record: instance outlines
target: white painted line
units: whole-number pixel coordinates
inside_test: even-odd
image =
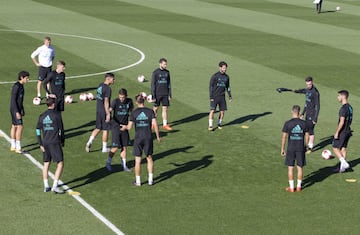
[[[97,218],[102,222],[116,234],[119,235],[124,235],[124,233],[118,228],[113,224],[93,207],[78,195],[70,195],[75,199],[87,209]],[[29,154],[27,153],[23,153],[23,155],[27,158],[36,166],[40,169],[42,170],[44,166],[33,157]],[[4,137],[10,144],[10,137],[4,132],[0,129],[0,136]],[[62,185],[63,189],[72,192],[72,191],[67,185],[63,184],[63,182],[59,180],[59,184]],[[54,174],[50,172],[49,171],[49,175],[53,180],[54,178]]]
[[[139,49],[130,45],[119,42],[91,37],[76,35],[59,33],[51,32],[47,32],[35,31],[16,29],[14,30],[0,29],[0,31],[15,32],[26,33],[43,34],[50,35],[54,35],[68,37],[90,40],[103,42],[120,46],[126,47],[135,51],[140,55],[140,59],[137,61],[129,65],[123,67],[117,68],[110,70],[96,73],[77,75],[71,76],[67,76],[66,79],[80,78],[94,76],[102,75],[106,73],[115,72],[127,69],[135,66],[143,62],[145,58],[145,54]],[[16,82],[14,81],[7,81],[3,82],[0,82],[0,84],[11,84]],[[37,82],[37,80],[31,80],[28,82]]]

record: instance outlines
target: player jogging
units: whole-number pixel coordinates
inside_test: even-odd
[[[306,100],[304,108],[302,112],[301,117],[305,117],[306,122],[308,126],[309,134],[309,141],[307,144],[308,150],[307,148],[307,153],[311,153],[312,150],[314,146],[314,142],[315,138],[314,131],[315,125],[317,124],[320,107],[320,94],[318,90],[313,84],[313,78],[309,76],[305,79],[306,87],[306,88],[293,91],[296,93],[300,93],[305,94]]]
[[[43,43],[44,41],[44,44],[36,49],[36,50],[32,52],[31,57],[32,60],[34,64],[38,67],[39,67],[38,72],[37,94],[37,97],[41,98],[41,91],[40,93],[41,88],[41,84],[42,82],[47,76],[51,71],[53,61],[55,57],[55,51],[51,44],[51,38],[49,37],[45,37]],[[38,57],[38,60],[35,58]]]
[[[55,109],[59,111],[64,111],[64,105],[65,85],[65,72],[64,74],[65,66],[65,62],[60,60],[61,61],[58,61],[56,66],[56,70],[50,72],[46,78],[44,79],[43,84],[44,88],[49,96],[54,96],[52,97],[56,99]]]
[[[91,135],[87,143],[85,148],[86,152],[90,152],[90,148],[94,139],[100,133],[101,129],[103,133],[102,136],[102,152],[109,152],[109,149],[107,148],[108,134],[108,130],[110,130],[110,114],[111,116],[110,110],[111,90],[110,86],[115,82],[115,75],[112,73],[105,73],[105,81],[102,83],[100,83],[97,89],[96,104],[96,126]]]
[[[18,74],[18,81],[13,85],[11,94],[10,103],[10,112],[12,119],[12,124],[10,133],[11,145],[10,150],[18,153],[22,153],[21,146],[21,140],[23,128],[23,119],[22,119],[25,114],[23,103],[25,91],[24,88],[24,84],[28,82],[30,74],[26,71],[20,71]]]
[[[46,101],[48,108],[48,110],[43,113],[39,116],[38,122],[36,128],[36,133],[39,145],[43,153],[43,158],[44,164],[42,173],[43,175],[44,188],[44,192],[49,192],[50,190],[56,193],[64,193],[64,191],[58,188],[58,183],[63,171],[64,163],[63,152],[62,148],[64,145],[65,140],[63,123],[60,111],[55,110],[55,98],[48,97]],[[51,161],[56,162],[57,166],[55,173],[55,177],[52,188],[50,189],[48,181],[48,172]],[[43,137],[42,139],[41,132]]]
[[[159,132],[157,123],[154,111],[144,106],[145,99],[140,94],[135,97],[137,107],[138,108],[131,112],[130,116],[130,120],[127,126],[127,129],[130,130],[134,124],[135,128],[135,137],[133,147],[133,154],[135,157],[135,179],[134,186],[141,186],[141,181],[140,177],[141,173],[141,158],[144,151],[147,160],[148,178],[148,185],[154,185],[153,176],[153,161],[152,157],[153,151],[153,140],[152,127],[154,128],[157,140],[160,142]]]
[[[350,138],[352,136],[352,132],[350,126],[352,122],[353,116],[353,110],[352,106],[348,102],[349,92],[346,90],[342,90],[338,92],[338,100],[342,105],[339,112],[339,119],[337,128],[334,135],[333,146],[333,150],[335,154],[338,158],[340,162],[340,166],[339,173],[343,172],[350,167],[349,163],[346,161],[347,153],[346,149]]]
[[[113,117],[111,121],[112,142],[112,146],[109,152],[108,157],[106,164],[106,168],[110,171],[112,171],[111,163],[112,159],[116,152],[120,148],[121,150],[120,155],[122,162],[123,170],[128,172],[132,171],[126,166],[127,147],[130,139],[128,130],[126,129],[127,123],[128,125],[129,114],[133,109],[133,102],[131,98],[127,98],[127,90],[122,87],[119,91],[119,97],[113,100],[111,106],[111,110],[113,113]]]
[[[213,74],[210,80],[209,92],[210,98],[210,107],[209,120],[209,124],[208,131],[214,131],[213,124],[214,114],[217,106],[219,106],[220,113],[218,121],[218,128],[222,130],[222,121],[224,117],[225,110],[227,110],[227,106],[225,96],[225,92],[227,92],[231,103],[232,99],[230,85],[230,79],[226,72],[228,66],[226,62],[222,61],[219,64],[219,70],[217,73]]]
[[[288,167],[288,175],[289,187],[286,188],[286,191],[291,192],[295,192],[294,183],[294,166],[296,160],[297,168],[297,184],[296,191],[301,192],[301,187],[303,175],[303,168],[306,164],[305,153],[305,139],[307,142],[308,136],[308,132],[306,122],[300,118],[300,106],[294,105],[292,108],[292,119],[288,120],[284,125],[282,131],[281,155],[285,157],[285,163]],[[287,151],[285,152],[286,139],[288,140]]]
[[[153,71],[152,75],[151,90],[152,96],[154,103],[154,108],[153,108],[156,114],[159,107],[162,103],[162,109],[163,129],[168,130],[172,130],[172,129],[168,124],[168,117],[167,112],[168,108],[170,105],[170,101],[172,97],[171,90],[170,74],[169,70],[165,69],[167,68],[167,61],[164,57],[159,60],[159,68]]]

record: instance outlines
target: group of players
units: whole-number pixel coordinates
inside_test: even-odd
[[[306,100],[304,108],[302,112],[300,112],[300,106],[295,104],[292,108],[292,118],[284,124],[282,131],[281,151],[281,155],[285,157],[285,163],[288,167],[288,175],[289,187],[286,187],[286,191],[291,192],[299,192],[302,190],[303,168],[306,164],[305,152],[309,154],[312,152],[314,145],[314,128],[318,121],[318,117],[320,109],[320,95],[318,90],[313,84],[313,77],[308,77],[305,79],[306,87],[307,88],[293,91],[297,93],[305,94]],[[333,137],[333,142],[332,144],[333,150],[340,162],[340,166],[337,172],[345,172],[351,165],[346,161],[347,153],[346,149],[350,138],[352,135],[351,125],[353,116],[353,108],[348,102],[349,92],[346,90],[339,90],[337,99],[342,105],[339,112],[339,117],[338,124]],[[294,171],[295,161],[297,166],[297,186],[294,185]],[[285,150],[286,141],[287,143],[287,149]]]

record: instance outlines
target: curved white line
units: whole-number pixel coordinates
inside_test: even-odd
[[[126,47],[135,51],[139,54],[140,54],[140,59],[134,63],[123,67],[117,68],[111,70],[95,73],[78,75],[70,76],[66,77],[66,79],[78,78],[102,75],[106,73],[115,72],[127,69],[128,68],[133,67],[143,62],[145,58],[145,54],[139,49],[130,45],[110,40],[102,39],[91,37],[76,35],[59,33],[49,32],[34,31],[26,30],[19,30],[21,29],[14,30],[0,29],[0,31],[5,31],[16,32],[27,33],[42,34],[53,35],[69,37],[84,39],[98,41],[117,45],[121,46]],[[8,81],[10,82],[4,81],[6,82],[0,82],[0,84],[7,84],[14,83],[14,81]],[[37,80],[32,80],[28,82],[37,82]]]

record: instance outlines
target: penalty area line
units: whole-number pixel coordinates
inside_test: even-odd
[[[124,235],[124,233],[99,212],[82,198],[78,195],[70,195],[88,210],[98,219],[103,223],[116,234],[119,235]],[[24,153],[21,155],[23,155],[29,160],[36,166],[40,169],[42,170],[43,169],[43,165],[32,156],[28,153]],[[73,192],[71,189],[60,180],[59,181],[59,185],[61,185],[63,189],[67,191],[68,192]],[[10,143],[10,137],[4,132],[0,129],[0,136],[3,137]],[[49,172],[49,176],[54,180],[55,177],[53,173]]]

